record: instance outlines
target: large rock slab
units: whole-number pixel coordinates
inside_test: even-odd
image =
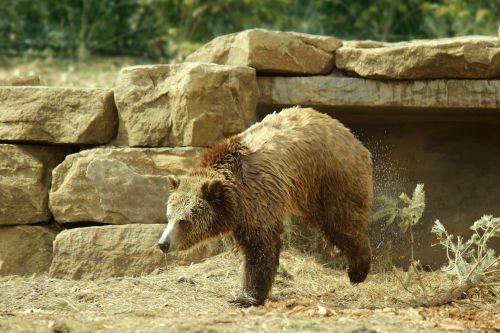
[[[60,144],[101,144],[109,142],[116,135],[117,123],[117,117],[112,90],[102,89],[67,88],[55,87],[22,87],[0,86],[0,140],[9,141],[40,142]]]
[[[92,279],[125,276],[139,276],[166,269],[172,265],[187,264],[201,260],[220,251],[219,243],[211,243],[187,253],[164,254],[159,250],[157,243],[166,225],[157,224],[143,225],[131,225],[92,227],[69,229],[60,233],[54,242],[54,256],[50,270],[50,276],[58,278],[85,279]]]
[[[495,37],[470,36],[432,40],[421,40],[391,44],[367,41],[363,42],[344,42],[343,46],[336,51],[336,67],[349,72],[353,72],[362,77],[371,78],[404,79],[424,79],[457,78],[477,79],[500,78],[500,46],[499,39]]]
[[[111,224],[146,223],[166,223],[166,202],[169,194],[167,186],[166,176],[170,174],[184,174],[194,165],[203,150],[202,148],[97,148],[91,150],[87,150],[68,156],[53,172],[52,187],[50,193],[50,208],[56,220],[61,223],[84,222],[88,221]]]
[[[258,77],[259,88],[261,93],[259,103],[269,105],[338,106],[377,107],[406,107],[429,108],[489,108],[494,109],[500,107],[500,80],[450,80],[388,81],[332,76],[316,76],[312,77]]]
[[[57,232],[52,228],[40,226],[16,226],[8,227],[2,226],[0,229],[0,275],[28,275],[44,273],[48,272],[52,261],[52,245]]]
[[[119,114],[120,124],[118,135],[113,144],[120,145],[158,147],[163,146],[211,146],[217,139],[240,132],[254,123],[256,118],[255,111],[258,95],[255,70],[248,67],[226,66],[211,64],[186,63],[167,65],[137,66],[122,69],[117,80],[115,92],[115,99]]]
[[[34,146],[26,145],[0,144],[0,225],[12,225],[36,223],[49,221],[51,217],[48,207],[48,194],[50,186],[52,169],[63,160],[65,155],[71,151],[65,147]]]
[[[330,72],[334,67],[335,50],[342,45],[342,41],[332,37],[320,36],[291,32],[271,31],[260,29],[252,29],[238,33],[221,36],[216,38],[187,57],[186,61],[204,62],[253,67],[260,73],[289,74],[325,74]]]

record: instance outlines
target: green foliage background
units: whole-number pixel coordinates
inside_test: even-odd
[[[394,41],[418,38],[430,38],[472,34],[496,35],[500,16],[500,1],[484,0],[378,0],[314,0],[308,1],[294,0],[78,0],[0,0],[0,54],[16,54],[31,51],[84,58],[90,55],[123,55],[165,60],[181,58],[202,44],[216,36],[256,27],[330,35],[348,39],[372,39],[386,41]]]

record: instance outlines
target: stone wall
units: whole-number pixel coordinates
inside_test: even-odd
[[[108,89],[81,89],[40,86],[38,77],[0,79],[0,275],[44,273],[63,278],[90,278],[145,274],[166,268],[173,263],[184,265],[220,251],[218,244],[210,244],[186,255],[164,255],[156,250],[156,242],[166,221],[165,205],[168,195],[165,177],[170,174],[183,174],[192,166],[200,154],[217,140],[242,131],[269,113],[291,105],[312,106],[339,119],[352,129],[373,152],[375,165],[376,194],[398,195],[401,191],[411,192],[416,183],[425,182],[428,196],[428,207],[420,231],[419,253],[426,264],[438,265],[442,260],[429,245],[431,240],[425,236],[433,220],[439,217],[452,232],[467,234],[467,226],[484,213],[499,215],[500,161],[500,43],[497,37],[471,37],[390,44],[370,41],[344,41],[329,37],[255,29],[214,39],[179,64],[136,66],[122,69],[115,86]],[[372,227],[372,242],[377,249],[387,240],[380,224]]]

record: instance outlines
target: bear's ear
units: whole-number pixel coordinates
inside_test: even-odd
[[[178,188],[180,182],[179,178],[173,175],[168,175],[167,178],[168,190],[171,192]]]
[[[224,192],[225,190],[223,182],[219,180],[211,180],[209,181],[204,183],[201,188],[204,199],[208,201],[210,203],[216,206],[222,203],[224,199]]]

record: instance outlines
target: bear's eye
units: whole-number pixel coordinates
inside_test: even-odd
[[[184,220],[180,220],[178,223],[180,227],[184,227],[188,226],[189,222],[188,220],[182,219]]]

